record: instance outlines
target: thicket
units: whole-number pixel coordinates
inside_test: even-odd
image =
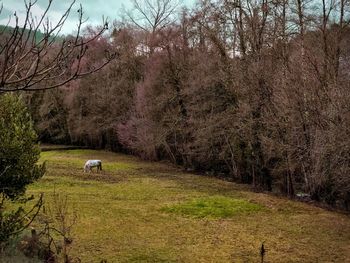
[[[129,152],[151,160],[167,159],[187,168],[225,175],[237,181],[250,184],[260,190],[277,190],[292,197],[299,191],[309,193],[313,199],[344,207],[349,210],[350,192],[350,71],[350,5],[348,0],[326,1],[287,0],[273,1],[262,0],[256,1],[220,1],[201,1],[191,10],[184,9],[176,14],[176,3],[169,1],[159,1],[159,6],[140,6],[127,14],[125,22],[116,22],[111,33],[90,44],[88,48],[94,50],[85,60],[97,63],[107,48],[116,50],[118,58],[97,74],[71,83],[62,89],[39,93],[28,94],[27,99],[42,140],[57,143],[69,143]],[[160,13],[164,19],[152,15],[158,8],[165,11]]]

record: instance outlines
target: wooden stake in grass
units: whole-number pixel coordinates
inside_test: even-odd
[[[263,242],[260,249],[261,261],[261,263],[265,262],[264,261],[264,257],[267,250],[266,250],[264,246],[264,242]]]

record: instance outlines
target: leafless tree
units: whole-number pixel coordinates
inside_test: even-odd
[[[177,0],[132,0],[133,5],[133,9],[126,12],[127,17],[138,27],[146,32],[150,32],[154,33],[164,28],[168,25],[174,21],[173,15],[176,11],[180,5],[181,1]]]
[[[134,25],[139,29],[145,34],[145,48],[149,49],[149,53],[152,54],[157,45],[156,43],[158,39],[160,32],[175,21],[175,15],[181,3],[181,0],[132,0],[133,5],[133,9],[129,10],[125,10],[126,18],[129,22]]]
[[[28,91],[50,89],[61,86],[71,81],[90,74],[99,70],[111,61],[116,56],[106,51],[105,59],[102,59],[100,64],[87,70],[83,68],[83,59],[87,52],[90,43],[99,39],[108,28],[108,21],[103,21],[103,25],[95,35],[85,38],[81,34],[82,28],[86,20],[84,21],[82,5],[78,10],[78,22],[75,37],[63,38],[60,34],[65,23],[75,4],[75,0],[72,2],[57,22],[53,24],[49,17],[49,12],[51,8],[53,0],[49,0],[48,4],[41,17],[34,17],[32,11],[38,0],[34,1],[24,2],[26,11],[24,21],[20,21],[18,16],[15,12],[9,19],[9,23],[0,31],[0,93],[6,92],[23,90]],[[10,28],[9,24],[12,18],[15,20],[15,26]]]

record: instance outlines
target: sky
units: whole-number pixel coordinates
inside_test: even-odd
[[[123,8],[129,10],[132,6],[130,0],[76,0],[71,13],[64,25],[62,29],[62,33],[65,34],[73,33],[77,26],[78,20],[77,11],[79,8],[79,4],[82,4],[84,12],[84,17],[89,19],[86,24],[101,25],[103,16],[111,21],[121,16]],[[12,16],[9,24],[11,26],[15,26],[15,21],[13,18],[15,11],[19,18],[19,25],[25,18],[25,7],[24,0],[0,0],[0,4],[2,4],[3,8],[0,14],[0,24],[5,25],[9,22],[9,17]],[[53,2],[48,15],[53,24],[59,20],[59,19],[72,2],[72,0],[53,0]],[[32,10],[33,16],[38,17],[44,12],[48,4],[48,0],[38,0]],[[183,4],[189,7],[191,7],[196,0],[182,0]],[[28,2],[31,0],[25,0]]]

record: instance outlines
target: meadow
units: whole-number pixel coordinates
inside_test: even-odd
[[[50,196],[54,192],[67,195],[70,205],[76,209],[79,218],[73,229],[73,241],[70,252],[73,257],[79,257],[82,262],[100,262],[104,259],[108,262],[260,262],[260,247],[263,242],[267,250],[264,262],[350,262],[350,219],[348,215],[330,211],[308,204],[294,201],[264,193],[254,193],[249,187],[218,179],[184,172],[179,168],[160,162],[145,162],[135,157],[103,151],[87,150],[56,150],[42,152],[41,161],[46,161],[47,171],[44,177],[29,187],[28,194],[38,195],[43,192],[46,202],[51,202]],[[87,159],[101,159],[103,163],[103,172],[88,174],[83,172],[83,165]]]

